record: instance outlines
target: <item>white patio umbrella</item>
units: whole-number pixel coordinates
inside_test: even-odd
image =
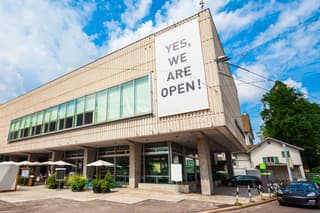
[[[4,162],[0,162],[0,165],[19,165],[19,163],[18,162],[10,161],[2,161]]]
[[[35,162],[31,162],[32,166],[39,166],[43,164],[37,161],[33,161]]]
[[[76,166],[72,164],[64,161],[59,160],[61,161],[57,161],[53,163],[55,164],[52,165],[63,166]]]
[[[89,164],[86,165],[89,167],[99,167],[98,175],[100,179],[101,177],[101,167],[103,166],[108,167],[112,167],[115,165],[113,164],[112,163],[101,160],[99,160],[94,162],[93,162]]]
[[[94,162],[93,162],[89,164],[86,165],[89,167],[94,166],[95,167],[106,166],[106,167],[110,166],[111,167],[115,165],[113,164],[112,163],[101,160],[99,160]]]
[[[54,165],[55,162],[51,161],[45,161],[47,162],[42,162],[41,165],[48,165],[46,166]]]
[[[33,166],[33,163],[29,161],[21,161],[23,162],[18,162],[18,165],[23,166]]]

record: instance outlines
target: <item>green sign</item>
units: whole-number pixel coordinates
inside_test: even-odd
[[[260,170],[265,170],[266,168],[266,164],[262,163],[259,165]]]
[[[264,176],[271,176],[271,172],[261,172],[261,175]]]

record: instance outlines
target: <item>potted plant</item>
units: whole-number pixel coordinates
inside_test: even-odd
[[[86,183],[86,178],[84,176],[78,175],[73,175],[69,177],[68,182],[70,186],[72,192],[78,192],[83,191]]]
[[[93,187],[93,192],[96,193],[101,193],[101,186],[102,180],[97,178],[95,180],[94,178],[91,182],[91,183]]]
[[[56,175],[55,173],[51,175],[47,178],[46,183],[46,187],[49,189],[55,189],[57,188]]]
[[[108,171],[105,177],[104,178],[103,180],[102,178],[100,189],[101,187],[101,192],[104,193],[110,192],[111,190],[111,188],[113,188],[115,184],[114,178],[113,177],[109,171]]]

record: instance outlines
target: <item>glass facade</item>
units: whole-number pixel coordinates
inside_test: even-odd
[[[182,166],[183,183],[192,182],[196,181],[197,169],[196,162],[197,160],[196,151],[185,146],[172,142],[159,142],[157,143],[143,144],[143,158],[142,167],[143,165],[142,174],[142,181],[146,183],[171,183],[171,178],[170,164],[181,164]]]
[[[127,184],[129,181],[129,146],[125,145],[124,146],[108,147],[103,148],[99,148],[99,159],[103,160],[112,164],[113,164],[113,166],[105,167],[101,167],[101,174],[103,178],[108,171],[112,174],[116,182],[116,185],[120,185]]]
[[[78,127],[122,119],[147,114],[152,112],[151,101],[151,88],[149,75],[143,77],[89,95],[40,111],[11,121],[8,137],[9,141],[36,136]]]

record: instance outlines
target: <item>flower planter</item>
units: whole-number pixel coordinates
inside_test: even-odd
[[[96,193],[101,193],[101,189],[99,187],[95,186],[93,186],[93,192]]]

